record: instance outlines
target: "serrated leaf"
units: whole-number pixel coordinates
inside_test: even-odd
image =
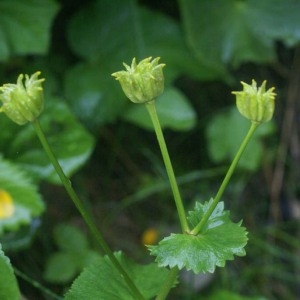
[[[163,94],[157,98],[156,103],[156,107],[160,122],[162,128],[169,128],[180,131],[189,130],[195,125],[196,121],[196,114],[193,108],[189,103],[187,98],[175,88],[170,88],[165,90]],[[151,121],[150,117],[146,109],[143,105],[133,105],[123,114],[123,118],[128,121],[149,130],[153,130],[153,125]]]
[[[89,157],[92,151],[94,144],[94,140],[92,136],[78,121],[64,102],[59,99],[52,98],[47,100],[45,104],[45,108],[40,118],[41,126],[49,142],[65,173],[69,177],[82,166]],[[44,151],[36,135],[32,126],[12,127],[12,131],[10,131],[10,137],[4,136],[6,140],[6,156],[18,163],[37,180],[46,180],[52,183],[61,184],[61,183],[52,165]],[[2,120],[0,122],[3,123],[6,121]]]
[[[259,63],[272,61],[276,58],[275,49],[275,41],[280,40],[289,45],[293,45],[300,40],[300,30],[299,32],[300,20],[299,16],[300,4],[298,1],[290,0],[249,0],[243,1],[227,0],[229,1],[217,0],[213,1],[209,0],[179,0],[184,27],[189,44],[199,59],[219,71],[221,75],[226,72],[226,64],[237,66],[244,62],[250,61]]]
[[[11,216],[4,218],[0,218],[0,235],[6,230],[14,231],[18,230],[21,225],[29,225],[32,219],[40,215],[44,210],[44,204],[39,194],[35,185],[33,185],[28,176],[28,175],[17,166],[4,160],[4,159],[0,157],[0,189],[8,193],[12,200],[12,204],[14,210]]]
[[[49,0],[2,0],[0,3],[0,9],[1,13],[0,18],[0,60],[6,60],[13,55],[38,54],[42,54],[46,52],[50,41],[50,31],[51,23],[59,7],[55,1]]]
[[[17,281],[15,276],[9,259],[5,255],[3,251],[2,252],[1,243],[0,245],[0,299],[3,300],[17,300],[21,299],[21,297],[18,286]]]
[[[214,116],[209,123],[206,129],[206,135],[209,155],[214,162],[218,163],[226,161],[232,161],[239,147],[250,127],[250,122],[241,116],[234,105],[232,108]],[[261,142],[262,138],[271,134],[274,132],[274,124],[271,120],[270,122],[263,124],[259,126],[240,159],[238,167],[246,170],[253,171],[257,170],[261,164],[263,149],[263,145]]]
[[[134,300],[130,290],[118,272],[107,257],[103,257],[96,263],[86,268],[74,282],[71,288],[67,293],[64,300],[93,300],[97,299],[108,300]],[[164,282],[169,272],[169,270],[158,268],[156,264],[150,264],[142,266],[135,263],[119,252],[119,253],[114,254],[146,299],[150,299],[156,295]]]
[[[0,243],[2,243],[3,250],[6,251],[17,251],[26,249],[31,243],[36,236],[36,233],[41,223],[41,219],[39,218],[33,218],[28,226],[22,226],[17,230],[19,231],[10,231],[6,234],[2,235],[0,239]]]
[[[180,234],[172,234],[164,239],[157,245],[149,247],[151,255],[156,256],[156,262],[161,266],[168,266],[172,268],[176,266],[180,269],[185,268],[188,270],[193,270],[194,273],[199,273],[214,272],[216,266],[224,267],[227,260],[234,260],[234,255],[241,256],[245,255],[244,247],[247,242],[247,233],[245,228],[241,227],[241,223],[232,223],[229,218],[229,213],[223,210],[223,202],[219,203],[203,229],[198,235]],[[198,224],[204,214],[211,205],[212,200],[203,204],[197,203],[194,211],[189,213],[189,220],[192,225]]]
[[[221,225],[226,223],[227,222],[231,222],[229,216],[229,211],[224,211],[224,202],[219,202],[211,215],[206,223],[203,227],[201,231],[202,233],[207,231],[207,230]],[[197,201],[195,205],[195,210],[189,212],[188,220],[192,227],[196,227],[197,223],[198,224],[205,213],[209,208],[212,202],[212,198],[211,200],[204,203],[203,204]]]

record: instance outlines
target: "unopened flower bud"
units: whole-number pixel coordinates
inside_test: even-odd
[[[249,85],[243,82],[240,83],[243,85],[243,91],[235,91],[231,93],[236,95],[236,104],[239,111],[243,116],[255,123],[261,123],[269,121],[273,116],[275,105],[274,101],[276,94],[273,92],[275,88],[273,87],[266,91],[266,81],[263,81],[262,85],[258,89],[255,80],[252,80],[252,85]]]
[[[116,72],[112,74],[120,83],[123,90],[125,94],[132,102],[137,103],[144,103],[152,101],[156,98],[163,92],[164,88],[164,78],[162,69],[166,64],[158,64],[160,57],[156,58],[151,61],[152,57],[148,57],[140,62],[139,64],[136,64],[136,59],[134,58],[130,67],[127,64],[123,63],[127,71],[122,71]]]
[[[44,101],[42,83],[46,79],[37,79],[41,72],[36,72],[31,76],[25,75],[25,82],[23,82],[24,75],[20,74],[15,85],[10,83],[4,85],[0,89],[0,100],[3,104],[0,108],[0,112],[4,112],[12,121],[20,125],[33,121],[39,116],[43,109],[44,105]]]

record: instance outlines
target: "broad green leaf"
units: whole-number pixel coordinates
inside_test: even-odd
[[[147,57],[161,57],[161,62],[167,64],[164,70],[166,86],[170,85],[180,74],[187,74],[194,78],[201,79],[211,79],[216,77],[209,69],[202,67],[189,52],[182,35],[178,22],[169,17],[153,11],[141,8],[128,0],[104,0],[91,2],[77,12],[70,21],[68,29],[68,38],[71,49],[84,61],[67,71],[67,76],[65,82],[65,93],[70,104],[77,116],[91,128],[96,127],[100,124],[110,122],[123,113],[125,105],[129,105],[118,83],[109,75],[124,68],[123,63],[131,64],[132,58],[136,57],[138,61]]]
[[[3,300],[17,300],[21,299],[21,297],[18,286],[17,281],[12,268],[9,258],[5,256],[5,255],[1,248],[1,243],[0,245],[0,299]]]
[[[92,264],[95,264],[101,257],[99,253],[93,250],[86,249],[79,251],[76,249],[71,249],[74,251],[68,251],[64,250],[53,253],[47,260],[45,269],[44,274],[44,278],[49,282],[57,284],[63,284],[70,283],[83,269]]]
[[[54,240],[59,250],[51,255],[47,260],[44,277],[47,281],[58,284],[65,284],[69,282],[83,270],[83,268],[97,261],[101,257],[99,253],[89,248],[87,237],[76,227],[66,223],[61,223],[54,228]]]
[[[234,105],[232,108],[216,115],[209,123],[206,129],[206,135],[209,155],[214,162],[219,163],[223,161],[232,161],[238,149],[250,127],[250,122],[239,114],[239,113]],[[263,149],[262,138],[271,134],[274,132],[274,123],[270,121],[259,126],[250,142],[249,143],[239,162],[239,167],[247,170],[254,171],[258,169],[261,164]]]
[[[2,201],[5,196],[10,197],[12,208],[13,209],[11,214],[4,217],[0,217],[0,235],[2,235],[4,231],[17,231],[21,226],[30,224],[34,217],[38,217],[44,210],[44,204],[39,194],[35,185],[33,185],[28,176],[20,167],[6,161],[2,158],[0,158],[0,183],[1,197],[0,201]]]
[[[71,176],[78,168],[82,166],[89,157],[94,145],[94,139],[76,119],[64,102],[59,99],[47,99],[45,108],[40,118],[40,122],[47,139],[67,176]],[[12,127],[12,131],[10,131],[10,139],[4,136],[7,141],[5,155],[9,158],[20,164],[37,180],[46,180],[60,185],[60,181],[54,169],[37,138],[32,126],[28,126],[19,127]],[[5,120],[1,121],[5,125]],[[14,131],[16,135],[13,135]]]
[[[10,56],[15,55],[38,54],[44,54],[48,49],[50,38],[51,23],[59,8],[59,5],[54,0],[1,0],[0,3],[0,60],[2,61],[7,60]]]
[[[226,73],[226,65],[239,66],[241,63],[250,61],[260,63],[273,61],[276,57],[275,46],[275,41],[280,40],[288,45],[295,45],[300,39],[300,19],[299,17],[300,5],[299,1],[289,0],[248,0],[242,1],[230,0],[226,1],[220,0],[204,0],[200,1],[196,0],[179,0],[186,38],[191,48],[199,59],[208,66],[210,66],[220,73],[220,75]]]
[[[144,9],[134,4],[129,0],[117,0],[113,1],[105,0],[98,0],[87,5],[82,9],[78,11],[70,21],[68,31],[68,38],[71,49],[79,56],[88,61],[94,62],[98,61],[109,70],[112,72],[118,71],[122,62],[131,63],[133,56],[139,60],[149,56],[158,57],[162,57],[163,61],[169,68],[165,71],[173,78],[180,72],[189,73],[198,78],[212,78],[212,73],[202,67],[196,62],[192,55],[189,55],[178,23],[168,16],[150,10]]]
[[[158,245],[152,246],[148,246],[152,255],[156,256],[156,262],[162,267],[177,267],[180,269],[185,268],[188,270],[193,270],[194,273],[199,273],[214,272],[216,266],[224,267],[227,260],[233,260],[235,255],[244,257],[245,253],[244,247],[247,242],[247,233],[245,228],[241,226],[241,222],[237,223],[230,222],[229,213],[223,210],[223,202],[219,203],[214,212],[210,217],[206,225],[200,233],[196,235],[182,234],[173,234],[163,239]],[[211,205],[212,199],[207,203],[202,204],[197,201],[195,210],[189,213],[189,221],[194,226],[199,223],[204,214]]]
[[[216,227],[223,224],[230,223],[231,223],[229,216],[229,211],[224,211],[224,202],[219,202],[218,204],[209,218],[207,222],[203,227],[201,231],[202,233],[207,231],[208,230]],[[205,212],[209,209],[210,205],[211,205],[212,199],[209,201],[204,203],[196,202],[194,211],[190,211],[189,214],[188,219],[192,227],[195,227],[200,221]]]
[[[170,88],[165,90],[163,94],[156,99],[156,107],[162,128],[170,128],[174,130],[189,130],[195,125],[196,121],[196,114],[192,107],[189,103],[187,99],[181,92],[174,88]],[[153,130],[153,126],[149,115],[144,105],[131,105],[129,109],[123,114],[123,118],[128,121],[144,128]]]
[[[65,94],[72,109],[79,119],[85,122],[86,126],[91,129],[98,128],[98,125],[105,123],[114,121],[117,116],[123,111],[125,106],[129,104],[118,83],[113,79],[109,70],[103,66],[103,62],[99,63],[82,63],[75,66],[67,72],[65,80]]]
[[[130,290],[118,272],[107,257],[103,257],[95,264],[91,265],[84,270],[81,274],[74,282],[70,289],[65,296],[65,300],[93,300],[97,299],[110,300],[134,300]],[[156,295],[167,277],[169,270],[158,268],[156,264],[150,264],[142,266],[137,264],[130,260],[120,253],[115,253],[116,257],[139,289],[146,299],[150,299]]]
[[[56,244],[59,248],[60,249],[69,252],[82,252],[88,249],[88,241],[86,236],[79,229],[74,226],[67,224],[58,224],[54,229],[54,239]]]
[[[57,252],[52,255],[52,256],[48,258],[44,274],[44,278],[48,281],[52,283],[60,284],[62,283],[64,284],[70,282],[74,277],[77,273],[77,271],[78,267],[77,267],[75,258],[70,253],[64,252]]]

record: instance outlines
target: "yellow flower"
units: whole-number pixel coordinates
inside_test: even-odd
[[[15,209],[14,207],[13,200],[10,194],[4,190],[0,190],[0,219],[3,219],[11,217],[13,214]]]
[[[140,62],[139,64],[136,64],[136,59],[134,58],[130,67],[127,64],[123,63],[127,71],[122,71],[116,72],[112,74],[120,83],[123,90],[125,94],[132,102],[137,103],[144,103],[149,102],[154,100],[163,92],[164,88],[164,78],[162,68],[166,65],[162,64],[158,64],[160,57],[156,58],[151,61],[152,57],[148,57]]]
[[[145,245],[152,245],[156,243],[158,239],[159,235],[159,233],[157,229],[153,228],[147,228],[143,233],[141,239],[142,244]]]
[[[43,89],[41,83],[46,79],[37,79],[41,72],[36,72],[31,76],[25,75],[25,83],[23,83],[24,74],[20,74],[17,80],[16,84],[7,83],[0,87],[0,99],[3,103],[0,109],[0,112],[4,112],[12,121],[20,125],[33,121],[39,116],[43,109],[44,105]]]
[[[269,121],[273,117],[275,106],[275,98],[276,94],[273,92],[275,88],[273,87],[266,91],[266,81],[263,81],[262,85],[258,89],[255,80],[252,80],[252,85],[249,85],[243,82],[240,83],[243,85],[243,91],[235,91],[231,93],[236,95],[236,104],[239,111],[242,115],[253,122],[257,123],[261,123]]]

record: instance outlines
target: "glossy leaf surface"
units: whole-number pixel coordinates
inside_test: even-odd
[[[70,21],[68,29],[68,41],[73,52],[81,58],[83,61],[68,70],[65,82],[65,93],[70,104],[79,118],[89,125],[95,126],[105,123],[114,121],[118,116],[123,116],[124,108],[130,104],[123,93],[119,85],[110,74],[123,69],[123,62],[130,64],[134,57],[139,61],[147,57],[161,57],[160,62],[166,64],[164,70],[165,84],[167,88],[180,74],[188,74],[194,78],[215,78],[214,74],[208,69],[199,64],[194,57],[190,55],[177,21],[167,16],[139,6],[128,0],[102,1],[97,0],[87,5],[75,15]]]
[[[87,267],[75,281],[66,295],[65,300],[79,300],[83,299],[90,300],[98,299],[109,300],[135,300],[125,282],[120,275],[115,269],[107,257],[102,258],[96,263]],[[119,261],[146,299],[150,299],[156,295],[164,282],[168,274],[168,270],[160,268],[158,268],[156,264],[150,264],[142,266],[135,263],[127,258],[122,253],[117,253],[116,256]]]
[[[228,1],[218,0],[213,1],[209,0],[179,0],[181,10],[183,23],[187,40],[189,45],[194,52],[198,59],[218,72],[222,75],[226,74],[227,65],[238,66],[242,63],[250,61],[260,63],[272,62],[276,57],[275,41],[279,40],[289,45],[295,45],[300,39],[300,20],[299,15],[300,5],[299,1],[291,0],[247,0],[243,1],[229,0]]]
[[[158,115],[162,128],[169,128],[180,131],[189,130],[195,125],[196,121],[196,116],[195,112],[189,103],[187,99],[181,92],[174,88],[165,90],[163,94],[157,98],[156,103],[156,107]],[[151,121],[150,117],[146,109],[143,105],[132,105],[126,112],[123,116],[124,119],[141,127],[149,130],[153,130],[153,125]]]
[[[233,223],[229,218],[229,212],[225,211],[223,202],[220,202],[199,234],[195,235],[183,234],[173,234],[163,239],[158,245],[152,246],[148,246],[152,255],[156,256],[156,262],[161,266],[177,267],[180,269],[185,268],[188,270],[193,270],[194,273],[198,273],[215,272],[215,266],[224,267],[227,260],[233,260],[235,255],[240,256],[244,256],[245,252],[244,248],[247,242],[247,233],[245,228],[241,226],[241,222],[237,223]],[[203,204],[197,202],[194,210],[189,213],[188,220],[193,227],[197,225],[211,204],[212,200]]]
[[[0,3],[0,60],[7,60],[10,56],[15,55],[38,54],[45,54],[48,49],[50,38],[50,30],[52,21],[59,8],[58,4],[52,0],[13,0],[2,0]]]
[[[78,121],[64,102],[60,99],[48,98],[46,102],[46,106],[40,118],[41,126],[54,152],[67,176],[71,176],[87,160],[90,155],[94,145],[94,139]],[[53,167],[36,136],[33,127],[29,125],[23,127],[10,125],[11,121],[3,117],[0,121],[3,127],[10,127],[10,131],[6,130],[0,133],[1,138],[5,141],[6,146],[3,150],[7,157],[22,165],[36,180],[46,180],[60,185],[60,181]]]

